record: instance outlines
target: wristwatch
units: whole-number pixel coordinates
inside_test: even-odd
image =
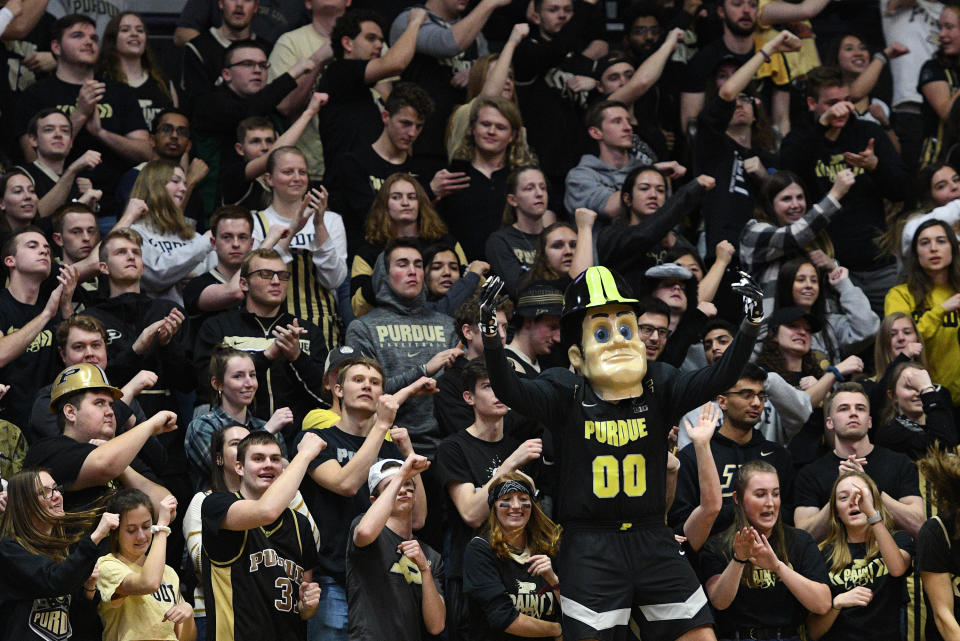
[[[869,525],[872,525],[880,522],[884,519],[878,510],[872,517],[867,517],[867,521]]]

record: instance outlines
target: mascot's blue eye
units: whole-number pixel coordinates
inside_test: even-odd
[[[631,327],[622,324],[619,328],[619,332],[622,337],[626,340],[631,340],[633,333]]]
[[[606,343],[610,338],[609,330],[605,327],[598,327],[594,332],[594,336],[595,340],[599,343]]]

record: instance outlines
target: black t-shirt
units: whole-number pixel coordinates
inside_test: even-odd
[[[960,548],[954,531],[952,514],[933,517],[924,523],[918,534],[916,546],[917,555],[916,567],[919,572],[949,573],[954,595],[954,618],[960,622]],[[942,639],[931,612],[927,620],[926,637],[927,641],[938,641]]]
[[[524,638],[509,634],[504,630],[521,614],[547,621],[556,622],[560,620],[560,605],[544,577],[531,575],[526,560],[530,554],[513,555],[506,559],[496,556],[486,538],[475,537],[468,544],[464,560],[464,581],[463,592],[469,598],[470,641],[511,641]]]
[[[712,256],[718,243],[725,239],[738,247],[741,234],[746,222],[753,217],[755,201],[760,185],[744,171],[743,163],[747,158],[758,156],[765,167],[770,168],[777,166],[776,158],[760,149],[743,147],[725,133],[737,103],[716,97],[707,102],[699,117],[698,131],[694,146],[694,170],[696,174],[706,174],[717,178],[717,187],[704,195],[702,206],[702,217],[705,223],[707,254]]]
[[[466,161],[456,159],[448,169],[452,172],[465,172],[470,179],[469,187],[452,193],[443,198],[439,203],[440,211],[451,233],[460,244],[466,255],[468,261],[483,259],[486,240],[493,232],[500,228],[507,191],[506,181],[510,171],[509,166],[499,169],[489,178]]]
[[[744,54],[738,54],[728,49],[721,37],[705,45],[686,65],[686,71],[682,88],[683,93],[703,93],[713,75],[717,65],[723,58],[733,58],[737,67],[741,66],[754,56],[754,51]]]
[[[163,88],[157,80],[150,75],[140,86],[130,86],[141,108],[143,117],[149,131],[153,131],[153,122],[157,115],[165,109],[173,106],[172,100],[169,94],[165,92]]]
[[[821,638],[825,641],[900,641],[899,624],[901,607],[906,601],[905,576],[895,577],[890,574],[882,556],[878,555],[869,561],[865,561],[866,553],[866,543],[848,543],[852,559],[848,565],[836,572],[828,570],[829,586],[833,597],[860,586],[868,588],[874,593],[868,606],[856,606],[841,609],[829,631]],[[913,550],[913,540],[906,532],[898,531],[892,535],[898,547],[912,554]],[[822,551],[825,564],[829,569],[831,546]]]
[[[348,60],[338,59],[326,67],[318,83],[317,91],[329,93],[330,101],[318,113],[319,131],[323,149],[325,166],[332,166],[341,154],[367,147],[378,137],[382,128],[379,101],[364,80],[368,60]]]
[[[102,153],[102,163],[83,175],[91,179],[94,187],[103,191],[103,197],[100,204],[103,215],[120,214],[116,211],[119,206],[114,197],[120,178],[134,163],[124,158],[83,128],[77,131],[67,163],[71,162],[89,149]],[[25,91],[18,102],[17,117],[14,125],[18,136],[26,133],[28,123],[31,117],[43,108],[54,107],[69,115],[75,109],[81,85],[65,82],[55,77],[37,82]],[[147,130],[142,111],[133,90],[125,84],[107,81],[105,93],[98,106],[101,125],[107,131],[123,136],[138,130]]]
[[[71,511],[86,509],[115,490],[120,489],[120,483],[115,479],[104,485],[90,487],[75,491],[71,489],[72,484],[77,480],[87,456],[97,448],[94,444],[82,443],[62,434],[58,436],[42,439],[31,445],[24,460],[24,468],[38,467],[50,469],[54,480],[65,487],[64,502],[64,510]],[[137,457],[129,464],[132,469],[154,482],[159,483],[159,480],[150,468]]]
[[[306,475],[301,485],[301,492],[307,507],[315,518],[320,534],[319,568],[323,574],[333,577],[341,586],[345,586],[347,538],[349,525],[355,517],[365,512],[370,506],[368,485],[363,483],[353,497],[345,497],[320,486]],[[347,465],[364,443],[366,438],[344,432],[337,425],[321,430],[312,429],[300,432],[296,440],[298,444],[307,432],[317,433],[327,444],[326,448],[307,466],[310,472],[329,460],[335,460],[341,467]],[[378,454],[378,460],[390,458],[402,460],[404,458],[395,444],[389,441],[383,441]]]
[[[728,608],[716,612],[718,638],[732,638],[737,630],[752,627],[769,628],[773,627],[788,628],[797,627],[804,622],[807,611],[775,573],[749,564],[744,572],[752,571],[756,586],[752,588],[741,581],[734,599]],[[829,581],[822,556],[813,539],[806,531],[784,526],[784,531],[788,561],[792,569],[808,579],[825,584]],[[731,550],[727,550],[722,546],[722,534],[713,537],[708,541],[701,556],[704,583],[711,577],[722,573],[730,561]]]
[[[363,515],[356,517],[349,527],[346,566],[348,605],[349,637],[352,641],[419,641],[428,637],[424,628],[422,612],[422,589],[423,575],[415,563],[397,550],[404,539],[385,525],[378,537],[369,545],[359,548],[354,544],[353,534]],[[431,569],[432,579],[438,592],[443,595],[443,565],[440,555],[421,540],[420,545]]]
[[[463,521],[449,494],[450,484],[469,483],[479,488],[492,478],[497,468],[522,444],[519,440],[506,435],[501,440],[494,442],[484,441],[463,430],[441,441],[438,449],[436,461],[437,471],[445,493],[451,534],[450,552],[448,558],[448,574],[452,577],[460,577],[462,573],[463,554],[468,542],[475,534],[475,530]],[[535,466],[528,464],[522,470],[534,477]]]
[[[61,363],[54,342],[54,334],[60,318],[58,313],[38,334],[22,354],[0,369],[0,382],[10,385],[10,389],[0,402],[0,418],[7,420],[24,430],[27,426],[36,390],[50,383],[59,370]],[[46,300],[41,297],[36,305],[21,303],[14,298],[8,289],[1,289],[0,294],[0,334],[5,336],[19,330],[42,313]]]
[[[371,145],[364,145],[345,152],[331,165],[326,165],[328,175],[324,182],[330,191],[331,209],[342,215],[351,257],[364,240],[364,223],[377,193],[387,178],[394,173],[410,173],[417,178],[426,190],[434,173],[432,165],[420,157],[410,156],[401,164],[390,163],[376,152]]]
[[[252,180],[247,179],[245,173],[247,162],[238,156],[236,160],[227,162],[227,157],[222,158],[224,164],[219,173],[220,200],[222,205],[236,205],[252,211],[261,211],[267,209],[270,205],[272,193],[261,176]]]
[[[906,496],[920,496],[918,470],[906,455],[875,445],[873,449],[867,456],[864,470],[876,483],[879,490],[898,500]],[[838,474],[838,468],[841,458],[831,451],[800,470],[794,482],[794,499],[793,504],[797,507],[822,507],[829,502],[833,484]]]

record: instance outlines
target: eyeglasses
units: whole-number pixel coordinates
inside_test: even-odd
[[[736,98],[736,102],[739,104],[752,104],[754,100],[753,96],[749,94],[745,93],[740,93]]]
[[[250,272],[250,275],[254,275],[266,281],[272,281],[275,276],[282,282],[290,281],[291,275],[289,271],[283,270],[278,271],[267,269],[260,269]]]
[[[186,138],[190,136],[190,129],[186,126],[181,126],[175,127],[173,124],[165,123],[158,126],[156,130],[158,134],[170,135],[176,132],[180,136]]]
[[[661,28],[658,26],[639,26],[631,28],[631,35],[640,36],[647,36],[645,35],[658,36],[661,32]]]
[[[270,62],[266,61],[242,60],[243,61],[234,62],[226,66],[231,67],[241,66],[247,69],[252,69],[255,67],[261,70],[267,70],[270,66]]]
[[[751,402],[758,397],[761,403],[766,403],[770,396],[765,392],[760,392],[758,393],[752,390],[746,389],[744,390],[730,391],[721,395],[728,396],[732,395],[737,396],[747,402]]]
[[[63,485],[58,485],[51,488],[44,487],[42,493],[41,491],[40,496],[47,500],[52,500],[54,492],[63,495]]]
[[[668,340],[672,333],[667,327],[657,327],[647,324],[642,324],[638,326],[639,335],[643,338],[648,338],[656,332],[658,336]]]

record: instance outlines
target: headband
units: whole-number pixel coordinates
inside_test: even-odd
[[[533,497],[535,494],[531,486],[524,480],[508,480],[491,488],[488,494],[488,506],[491,508],[496,501],[507,494],[514,492],[520,492]]]

